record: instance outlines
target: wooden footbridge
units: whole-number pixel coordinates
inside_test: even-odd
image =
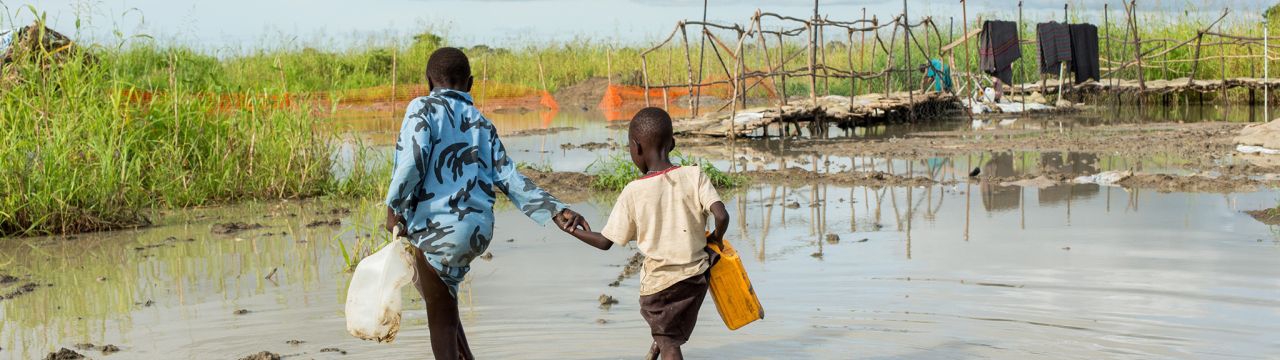
[[[960,22],[950,18],[945,38],[933,16],[911,21],[905,0],[902,12],[885,21],[875,16],[868,18],[864,7],[860,20],[840,21],[819,15],[819,2],[815,0],[813,17],[806,19],[758,11],[744,24],[724,24],[694,20],[680,21],[664,40],[640,54],[644,89],[677,89],[688,94],[683,105],[666,99],[650,99],[646,90],[646,106],[660,100],[663,106],[688,106],[690,116],[675,121],[676,132],[686,135],[725,137],[784,136],[801,133],[799,124],[807,124],[811,133],[824,132],[830,124],[845,128],[934,118],[947,114],[971,117],[984,88],[992,86],[991,77],[977,71],[976,40],[981,31],[982,18],[970,25],[963,0]],[[1113,37],[1109,3],[1104,5],[1100,61],[1103,77],[1077,84],[1028,73],[1031,66],[1015,64],[1015,85],[1004,90],[1021,102],[1020,113],[1053,107],[1025,102],[1035,94],[1071,99],[1073,94],[1105,93],[1144,96],[1191,92],[1226,94],[1231,89],[1249,89],[1251,102],[1255,90],[1262,90],[1264,103],[1269,99],[1269,88],[1278,82],[1269,78],[1270,42],[1264,28],[1262,37],[1226,34],[1221,25],[1229,11],[1188,39],[1141,39],[1136,18],[1137,1],[1129,0],[1124,3],[1124,34]],[[954,87],[946,92],[920,91],[921,66],[929,59],[941,59],[950,69]],[[650,59],[667,46],[666,78],[655,84],[650,75]],[[1025,31],[1020,35],[1023,58],[1017,61],[1038,64],[1036,42]],[[1246,62],[1252,76],[1260,66],[1262,77],[1225,78],[1227,60],[1237,65]],[[704,105],[703,89],[730,87],[728,101]],[[788,80],[801,82],[808,90],[807,97],[786,94]],[[831,94],[831,85],[843,82],[854,96]],[[725,75],[717,80],[706,79],[703,64],[720,65],[710,73]],[[1198,75],[1212,65],[1219,65],[1217,79]],[[702,34],[702,44],[690,43],[690,28]],[[843,33],[845,42],[830,41],[827,32]],[[1193,53],[1191,59],[1170,59],[1170,54]],[[1018,28],[1025,29],[1019,1]],[[970,29],[957,37],[953,28]],[[708,49],[715,58],[707,62]],[[840,52],[845,52],[843,59],[834,59]]]

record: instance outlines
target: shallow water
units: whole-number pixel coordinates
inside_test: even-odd
[[[968,157],[954,157],[934,168],[926,161],[847,159],[849,165],[891,169],[962,180],[953,186],[871,188],[818,185],[795,187],[761,184],[723,195],[734,218],[728,237],[740,250],[768,317],[733,333],[723,328],[711,302],[704,304],[697,331],[684,352],[692,358],[1207,358],[1271,358],[1280,350],[1280,230],[1259,223],[1240,211],[1274,207],[1280,192],[1273,190],[1230,195],[1170,193],[1088,185],[1062,185],[1039,190],[963,182]],[[0,303],[0,358],[29,359],[82,342],[119,345],[123,352],[105,357],[94,351],[81,352],[96,358],[235,358],[263,350],[309,358],[423,358],[430,352],[423,307],[413,290],[405,289],[406,322],[395,344],[361,342],[346,334],[342,311],[348,278],[339,241],[349,248],[376,229],[382,213],[378,204],[313,201],[249,204],[166,213],[154,228],[63,237],[0,240],[0,272],[48,286]],[[540,228],[513,210],[500,211],[490,260],[477,260],[461,292],[463,321],[476,354],[482,358],[639,358],[648,347],[647,328],[638,314],[638,278],[610,287],[632,249],[600,252],[552,229]],[[503,138],[518,161],[549,165],[558,170],[581,171],[604,152],[559,149],[559,144],[616,139],[625,135],[587,114],[560,113],[553,124],[581,129],[557,134]],[[1052,162],[1052,156],[974,154],[974,162],[1012,171]],[[260,223],[267,227],[227,236],[210,233],[212,223],[228,221]],[[575,204],[596,226],[602,225],[609,203]],[[495,117],[504,132],[541,123]],[[808,169],[831,160],[837,167],[847,160],[830,157],[786,164]],[[607,311],[598,308],[597,297],[604,293],[622,300]],[[1081,174],[1105,167],[1106,161],[1081,161]],[[315,220],[342,219],[339,226],[306,227]],[[1082,155],[1058,154],[1069,165]],[[337,347],[348,354],[319,351]],[[13,288],[0,284],[0,295]]]

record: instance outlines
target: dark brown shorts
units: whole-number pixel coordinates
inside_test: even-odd
[[[653,339],[660,346],[680,346],[687,342],[695,327],[699,310],[708,292],[709,285],[706,274],[700,274],[681,281],[657,293],[640,297],[640,306],[642,316],[650,326]]]

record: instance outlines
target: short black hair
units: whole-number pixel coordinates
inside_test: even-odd
[[[653,107],[648,107],[637,112],[633,117],[629,125],[629,137],[641,145],[653,147],[666,145],[673,137],[673,133],[672,120],[669,114],[661,108]]]
[[[426,71],[426,77],[437,86],[453,86],[462,85],[471,75],[469,60],[465,54],[459,49],[451,47],[443,47],[434,51],[428,59]]]

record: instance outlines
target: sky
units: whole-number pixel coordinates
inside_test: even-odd
[[[234,0],[206,1],[160,0],[0,0],[6,14],[0,22],[4,28],[32,21],[31,5],[45,14],[53,28],[94,42],[111,43],[122,37],[146,35],[158,41],[212,49],[236,49],[287,46],[345,47],[377,39],[403,38],[427,30],[443,35],[454,45],[518,46],[523,44],[565,41],[583,38],[628,44],[652,42],[666,35],[679,20],[701,18],[703,0],[344,0]],[[1196,20],[1217,15],[1225,5],[1233,8],[1233,21],[1258,22],[1266,0],[1141,0],[1138,8],[1147,12],[1179,14],[1187,10]],[[812,0],[708,0],[708,20],[745,23],[757,9],[799,17],[812,15]],[[1024,15],[1028,22],[1061,18],[1063,3],[1068,3],[1086,21],[1100,22],[1103,3],[1120,6],[1119,0],[1025,0]],[[883,19],[901,13],[902,1],[821,0],[821,12],[833,19],[852,20],[860,17],[862,9]],[[943,18],[954,18],[959,27],[961,8],[958,0],[909,0],[908,6],[912,19],[933,15],[941,25],[947,23]],[[1017,19],[1017,0],[969,0],[967,10],[971,21],[979,15]],[[1112,16],[1119,16],[1119,11],[1113,9]]]

